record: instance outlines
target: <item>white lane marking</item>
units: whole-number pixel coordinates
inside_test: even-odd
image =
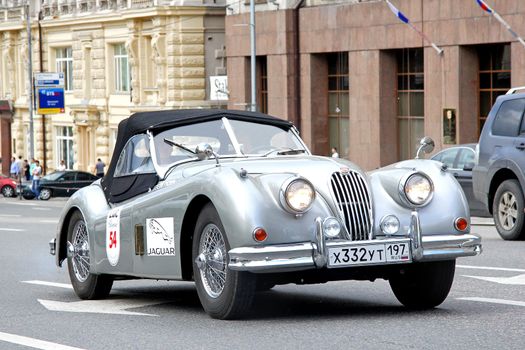
[[[21,229],[7,228],[0,228],[0,231],[4,231],[17,232],[23,232],[27,231],[25,229]]]
[[[29,281],[22,281],[20,282],[25,283],[39,285],[50,286],[55,287],[68,289],[72,289],[72,288],[71,284],[59,283],[51,282],[36,280],[33,280]]]
[[[20,217],[23,215],[17,214],[0,214],[0,217]]]
[[[160,304],[169,302],[163,300],[151,301],[147,301],[131,299],[116,299],[94,300],[85,300],[74,302],[64,302],[47,300],[37,299],[44,307],[51,311],[82,313],[116,314],[121,315],[150,316],[158,316],[158,315],[135,312],[127,311],[124,309],[133,308],[137,308]]]
[[[57,219],[55,220],[39,220],[40,223],[57,223],[60,221]]]
[[[468,277],[481,280],[492,282],[500,284],[511,285],[525,285],[525,274],[521,274],[523,275],[519,275],[511,277],[487,277],[481,276],[461,275],[464,277]]]
[[[39,349],[46,350],[83,350],[80,348],[67,346],[56,343],[45,341],[18,335],[0,332],[0,341],[2,341],[20,345]]]
[[[500,304],[516,306],[520,306],[525,307],[525,302],[520,301],[516,301],[501,299],[488,298],[472,297],[465,297],[463,298],[456,298],[459,300],[472,301],[489,303]]]
[[[520,272],[525,272],[525,269],[509,268],[491,267],[481,266],[461,265],[456,265],[456,267],[470,269],[475,269],[492,270],[501,271]]]
[[[33,210],[48,211],[52,210],[50,208],[40,207],[36,207],[34,208],[33,209]]]
[[[29,206],[34,206],[38,205],[37,203],[21,202],[22,203],[10,201],[9,203],[10,207],[12,205]]]

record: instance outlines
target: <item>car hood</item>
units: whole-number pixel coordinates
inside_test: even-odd
[[[341,172],[354,171],[360,174],[366,179],[365,173],[355,164],[349,161],[343,159],[318,156],[280,156],[265,158],[220,159],[219,166],[224,169],[230,169],[239,175],[244,172],[251,177],[257,177],[268,175],[288,174],[291,176],[300,176],[305,178],[313,184],[316,189],[324,192],[328,190],[331,175],[336,172]],[[170,179],[178,177],[188,178],[217,168],[215,159],[194,163],[186,163],[169,176]]]

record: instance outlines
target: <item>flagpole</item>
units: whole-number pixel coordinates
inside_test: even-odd
[[[525,48],[525,41],[514,31],[512,29],[508,23],[496,12],[493,9],[493,14],[494,18],[500,22],[511,34],[515,39],[517,39]]]
[[[480,7],[485,11],[490,14],[508,30],[513,37],[525,47],[525,42],[510,26],[495,10],[488,5],[482,0],[476,0]]]
[[[443,52],[443,49],[440,48],[427,37],[423,32],[413,25],[411,21],[399,10],[388,0],[385,0],[391,11],[403,22],[408,25],[422,37],[424,41],[425,41],[430,44],[430,45],[440,56]]]

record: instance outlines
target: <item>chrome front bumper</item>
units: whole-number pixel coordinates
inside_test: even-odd
[[[328,266],[328,249],[342,245],[351,247],[353,245],[358,246],[375,243],[393,243],[410,242],[413,262],[419,262],[437,260],[448,260],[460,257],[479,255],[482,251],[481,238],[474,234],[462,234],[456,235],[450,234],[422,236],[418,213],[413,211],[409,237],[383,238],[366,241],[353,241],[343,242],[327,241],[324,237],[321,218],[316,218],[316,241],[257,247],[242,247],[231,249],[229,253],[229,266],[231,270],[258,272],[270,272],[304,270],[312,268],[324,268]]]

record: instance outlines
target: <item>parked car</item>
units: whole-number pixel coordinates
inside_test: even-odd
[[[59,267],[67,258],[69,274],[74,291],[82,299],[104,298],[109,294],[114,279],[145,278],[175,280],[194,280],[199,298],[205,311],[214,318],[227,319],[240,317],[248,312],[256,291],[287,283],[310,284],[345,279],[373,280],[379,278],[387,279],[397,299],[408,308],[431,309],[444,301],[453,281],[456,257],[478,255],[481,250],[481,237],[470,233],[469,210],[463,191],[451,173],[435,161],[420,159],[403,161],[367,174],[350,161],[312,155],[290,122],[259,113],[222,110],[179,110],[136,113],[119,124],[114,154],[105,177],[76,192],[65,205],[59,221],[56,238],[50,241],[50,249]],[[418,155],[433,150],[433,140],[424,137]]]
[[[483,203],[475,198],[473,191],[472,171],[475,165],[476,148],[476,144],[472,143],[470,144],[463,144],[447,148],[435,154],[431,159],[442,162],[459,182],[466,196],[470,209],[471,216],[490,217],[491,215],[485,207]]]
[[[481,133],[477,152],[478,162],[474,169],[473,175],[475,196],[486,206],[493,216],[496,228],[501,237],[506,240],[525,240],[524,210],[525,176],[525,121],[523,117],[525,109],[525,93],[515,93],[520,89],[524,88],[510,89],[507,94],[498,97],[488,116]]]
[[[3,196],[6,197],[14,197],[16,194],[17,182],[11,178],[4,175],[0,174],[0,190]]]
[[[65,171],[56,171],[42,177],[39,184],[40,195],[40,199],[47,200],[53,197],[66,197],[70,196],[79,189],[89,185],[99,178],[94,175],[83,171],[73,171],[67,170]]]

